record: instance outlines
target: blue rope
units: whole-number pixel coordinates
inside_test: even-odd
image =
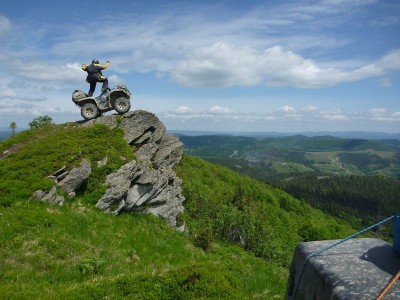
[[[353,234],[353,235],[334,243],[322,249],[308,255],[303,263],[299,277],[296,287],[293,299],[294,300],[296,299],[298,289],[307,263],[309,259],[317,255],[321,254],[321,253],[330,249],[349,240],[368,231],[392,220],[396,218],[396,217],[400,217],[400,215],[394,215],[381,221],[362,230]]]

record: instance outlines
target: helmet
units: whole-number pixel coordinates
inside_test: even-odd
[[[97,59],[93,59],[92,62],[92,64],[99,64],[99,61]]]

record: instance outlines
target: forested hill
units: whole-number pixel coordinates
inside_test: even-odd
[[[396,140],[389,140],[388,145],[383,141],[375,141],[363,139],[341,138],[330,136],[323,136],[309,137],[302,135],[297,135],[285,137],[265,138],[260,139],[253,137],[245,137],[225,135],[190,136],[189,136],[181,135],[180,139],[185,145],[187,149],[190,149],[198,147],[217,147],[221,148],[228,147],[240,147],[246,149],[256,146],[259,147],[273,147],[288,150],[315,151],[344,151],[349,150],[353,151],[368,150],[370,149],[380,151],[393,151],[396,146]]]
[[[368,150],[370,149],[380,151],[388,151],[393,150],[391,147],[387,146],[380,142],[360,139],[338,138],[330,136],[307,137],[302,135],[293,136],[284,138],[267,138],[262,140],[260,144],[266,146],[280,148],[288,150],[317,151],[321,151],[322,148],[325,151],[353,151]]]
[[[315,207],[335,216],[346,220],[359,228],[388,216],[400,213],[400,200],[398,196],[400,192],[400,154],[399,149],[400,141],[396,140],[374,141],[359,139],[339,138],[329,136],[311,137],[296,135],[296,136],[260,139],[248,137],[224,136],[200,136],[190,137],[186,136],[180,137],[186,147],[186,153],[200,157],[217,164],[225,166],[237,172],[274,185],[286,191],[298,199],[302,199]]]
[[[180,136],[181,141],[185,144],[185,150],[188,154],[204,158],[211,161],[228,167],[238,172],[269,182],[302,173],[314,172],[319,173],[327,173],[339,175],[379,175],[400,177],[400,155],[399,149],[400,141],[395,140],[377,141],[358,139],[338,138],[329,136],[309,137],[298,135],[296,136],[260,139],[249,137],[225,136]]]
[[[115,128],[111,129],[104,125],[83,128],[77,124],[48,125],[38,129],[22,132],[0,143],[0,209],[0,263],[1,267],[0,295],[8,299],[74,299],[103,298],[120,299],[128,297],[148,297],[158,299],[190,299],[196,297],[222,299],[261,299],[282,298],[285,290],[288,268],[294,248],[301,241],[342,238],[355,231],[346,223],[327,215],[281,190],[197,158],[186,156],[174,170],[182,181],[185,211],[178,222],[185,223],[186,233],[179,233],[155,217],[132,213],[115,216],[101,212],[94,205],[106,190],[105,180],[107,175],[136,159],[136,154],[124,139],[119,123],[114,121]],[[50,189],[54,183],[46,176],[63,166],[76,166],[83,158],[91,162],[92,170],[85,184],[80,187],[73,198],[66,197],[64,206],[54,206],[36,201],[29,196],[37,189]],[[100,162],[107,155],[106,164]]]
[[[376,176],[320,176],[313,174],[307,174],[305,175],[293,177],[288,180],[281,180],[277,185],[295,197],[301,199],[305,199],[314,206],[319,208],[335,216],[350,219],[357,219],[362,220],[362,225],[364,226],[395,214],[400,214],[400,181],[395,178]]]

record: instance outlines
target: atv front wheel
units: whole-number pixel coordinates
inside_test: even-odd
[[[90,120],[95,118],[99,116],[100,114],[99,108],[94,104],[92,103],[87,103],[83,105],[81,109],[81,113],[82,117],[86,120]]]
[[[114,103],[114,108],[119,114],[123,114],[129,111],[131,106],[130,103],[129,99],[122,97],[118,98],[117,98]]]

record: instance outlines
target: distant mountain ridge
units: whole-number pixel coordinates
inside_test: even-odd
[[[200,131],[178,130],[171,130],[170,132],[175,134],[179,136],[183,135],[192,136],[215,135],[227,135],[249,137],[263,138],[268,137],[284,137],[298,135],[303,135],[309,137],[326,136],[330,136],[342,138],[351,138],[373,140],[380,140],[391,139],[400,140],[400,133],[373,132],[355,131],[320,131],[312,132],[314,131],[296,132],[276,132],[272,131],[264,132],[239,132],[217,131]]]

